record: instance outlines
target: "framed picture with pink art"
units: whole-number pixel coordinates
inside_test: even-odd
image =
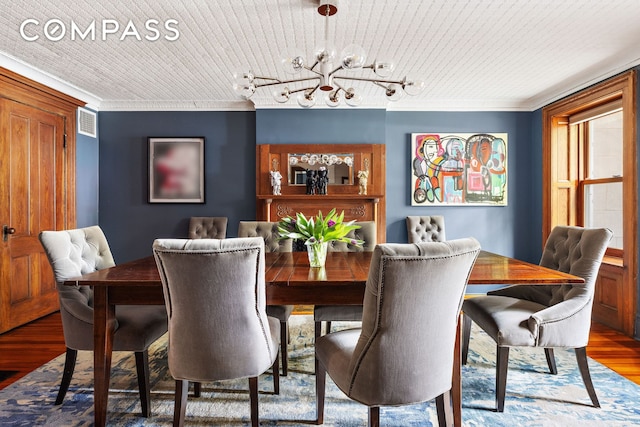
[[[149,177],[149,203],[205,203],[204,180],[204,137],[148,137]]]

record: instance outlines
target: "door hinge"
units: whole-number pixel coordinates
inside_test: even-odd
[[[63,148],[66,149],[67,145],[67,134],[64,134],[63,137]]]

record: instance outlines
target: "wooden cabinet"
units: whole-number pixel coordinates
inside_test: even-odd
[[[294,216],[298,211],[308,215],[315,215],[319,211],[326,213],[334,207],[338,212],[345,211],[345,220],[375,221],[377,225],[377,243],[386,242],[386,206],[385,202],[386,170],[385,146],[381,144],[266,144],[257,146],[256,167],[256,219],[264,221],[278,221],[287,216]],[[307,194],[306,170],[313,170],[323,167],[329,172],[329,182],[327,186],[326,194]],[[271,182],[270,171],[279,171],[282,176],[280,194],[275,196]],[[358,175],[359,171],[368,171],[365,195],[360,186]]]

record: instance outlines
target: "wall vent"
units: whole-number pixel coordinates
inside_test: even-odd
[[[78,133],[89,136],[95,138],[97,137],[97,132],[96,113],[84,108],[78,108],[78,122],[77,127]]]

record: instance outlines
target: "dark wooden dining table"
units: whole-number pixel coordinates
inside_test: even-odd
[[[106,425],[108,399],[116,305],[165,304],[160,280],[154,257],[150,256],[68,280],[64,284],[71,285],[93,286],[94,296],[94,419],[96,427]],[[310,268],[305,252],[288,253],[266,253],[265,258],[265,276],[267,304],[280,305],[358,305],[362,303],[372,252],[328,252],[325,268]],[[582,278],[485,251],[481,251],[470,275],[468,285],[535,284],[551,284],[584,283]],[[462,406],[460,336],[461,323],[459,320],[452,378],[452,396],[455,427],[462,424]]]

